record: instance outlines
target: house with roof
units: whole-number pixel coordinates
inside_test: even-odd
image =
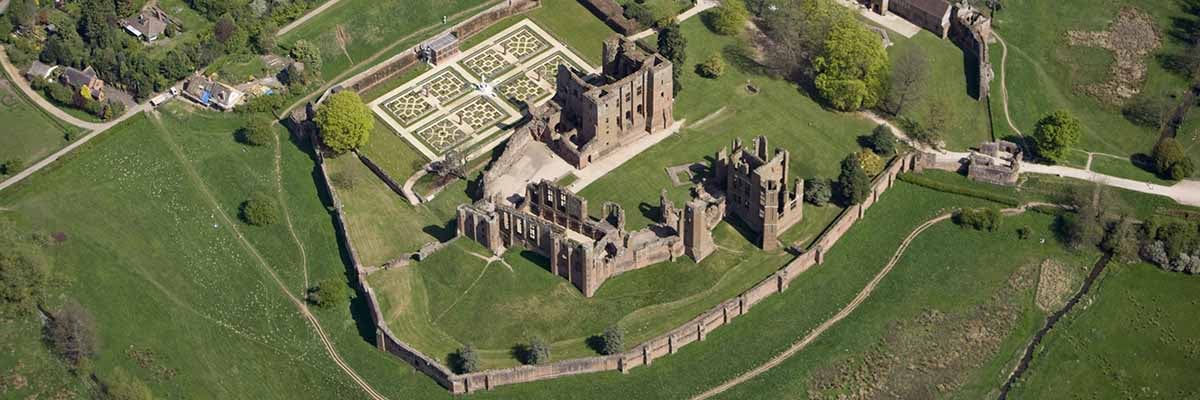
[[[951,22],[951,4],[945,0],[869,0],[872,7],[880,14],[885,16],[891,12],[920,27],[929,30],[943,39],[947,38]]]
[[[80,91],[86,86],[93,99],[100,101],[104,100],[103,90],[105,86],[105,82],[97,76],[96,72],[90,65],[81,71],[72,67],[65,67],[63,71],[59,76],[59,81],[76,91]]]
[[[189,99],[199,104],[225,111],[231,110],[242,102],[245,96],[244,93],[230,86],[199,74],[196,74],[189,78],[184,85],[183,95]]]
[[[30,80],[37,78],[44,79],[49,79],[49,77],[59,66],[45,64],[39,61],[35,60],[25,73]]]
[[[149,42],[157,39],[165,33],[167,28],[172,22],[165,12],[157,7],[147,7],[137,15],[133,17],[121,19],[119,23],[126,31],[142,40]]]

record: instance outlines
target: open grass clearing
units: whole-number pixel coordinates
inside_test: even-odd
[[[18,158],[28,165],[49,155],[67,144],[66,135],[70,133],[79,133],[81,129],[66,124],[53,118],[34,104],[2,74],[0,74],[0,121],[4,121],[3,126],[0,130],[0,162]],[[14,174],[18,171],[10,171]]]

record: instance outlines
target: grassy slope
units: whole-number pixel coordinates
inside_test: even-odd
[[[66,145],[64,134],[68,131],[80,130],[55,120],[34,105],[15,88],[11,86],[0,88],[0,121],[4,121],[4,126],[0,131],[0,160],[22,159],[27,166]],[[0,73],[0,84],[9,84],[4,74]]]
[[[932,103],[930,99],[937,97],[943,100],[938,111],[948,120],[942,136],[950,150],[962,151],[991,139],[987,102],[978,101],[968,93],[967,71],[975,65],[967,67],[963,51],[950,41],[941,39],[923,29],[914,38],[905,38],[899,35],[890,35],[895,44],[888,51],[891,58],[895,59],[900,54],[918,47],[927,55],[931,69],[920,99],[901,113],[921,123],[927,123]]]
[[[101,373],[119,366],[148,381],[160,397],[194,396],[284,398],[311,397],[357,397],[361,393],[334,367],[293,307],[236,240],[201,189],[210,188],[223,212],[233,216],[238,203],[252,190],[274,195],[272,148],[244,148],[232,140],[231,132],[241,123],[229,114],[194,115],[182,109],[169,109],[160,122],[153,117],[138,116],[101,138],[94,146],[64,165],[35,177],[35,183],[0,196],[0,204],[13,209],[28,229],[66,232],[70,240],[51,249],[57,269],[70,281],[67,295],[80,299],[96,315],[103,349],[95,365]],[[329,218],[312,182],[312,160],[285,141],[284,163],[286,194],[298,234],[307,245],[311,278],[345,278]],[[424,397],[441,391],[426,380],[412,380],[403,385],[388,385],[413,375],[397,371],[400,364],[375,350],[362,339],[345,309],[318,313],[346,357],[386,394]],[[279,225],[264,229],[239,227],[295,295],[303,290],[303,276],[296,249]],[[172,379],[155,378],[149,370],[138,366],[125,351],[131,347],[155,353],[155,366],[174,369],[179,373]],[[34,346],[20,361],[36,360],[40,347]],[[108,171],[109,178],[96,183],[94,171]],[[199,172],[200,184],[189,177],[187,165]]]
[[[698,264],[686,258],[623,274],[608,280],[592,298],[586,298],[566,281],[547,272],[547,261],[529,252],[511,251],[504,257],[511,269],[499,262],[489,264],[469,253],[486,254],[486,250],[472,242],[462,242],[424,262],[402,269],[372,275],[371,282],[387,299],[384,313],[401,339],[415,344],[429,355],[445,356],[467,342],[480,347],[489,366],[515,365],[509,349],[533,333],[553,342],[554,353],[561,358],[595,355],[585,342],[586,337],[598,334],[611,324],[619,324],[627,330],[627,341],[640,342],[662,333],[693,317],[708,308],[744,290],[785,264],[790,257],[780,252],[763,253],[728,225],[721,225],[715,233],[721,250]]]
[[[290,44],[304,38],[320,47],[323,62],[322,75],[324,79],[330,79],[396,41],[421,29],[429,27],[438,28],[443,16],[449,16],[485,4],[488,0],[384,0],[343,0],[280,38],[280,44]],[[339,44],[337,31],[339,26],[350,36],[344,51]]]
[[[1200,288],[1200,280],[1193,276],[1163,271],[1147,264],[1122,265],[1113,262],[1100,282],[1069,317],[1060,322],[1046,337],[1025,377],[1014,389],[1012,398],[1194,398],[1200,394],[1195,382],[1195,368],[1200,349],[1194,334],[1200,327],[1200,321],[1194,317],[1198,303],[1193,296]]]
[[[1099,3],[1076,1],[1047,2],[1034,0],[1015,0],[1005,4],[1005,9],[996,16],[995,28],[1008,44],[1009,52],[1007,71],[1011,113],[1017,127],[1027,134],[1031,133],[1037,120],[1052,110],[1066,109],[1080,119],[1084,126],[1084,136],[1080,145],[1083,149],[1125,156],[1149,152],[1158,136],[1154,132],[1135,126],[1123,118],[1116,107],[1105,105],[1079,90],[1079,86],[1108,80],[1113,57],[1109,51],[1095,48],[1068,46],[1066,32],[1072,30],[1093,31],[1106,29],[1121,7],[1134,6],[1151,15],[1164,39],[1159,52],[1180,47],[1167,33],[1173,23],[1171,17],[1181,15],[1180,2],[1175,0],[1112,0]],[[1185,87],[1185,83],[1178,77],[1165,71],[1152,56],[1146,59],[1149,74],[1143,91],[1154,92]],[[1000,48],[996,46],[993,57],[998,79]],[[1193,157],[1200,156],[1200,148],[1194,146],[1190,153]]]

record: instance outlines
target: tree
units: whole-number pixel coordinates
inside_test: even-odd
[[[770,12],[765,14],[762,26],[766,35],[771,39],[765,53],[769,56],[767,63],[778,73],[786,78],[811,80],[815,75],[812,62],[819,56],[825,53],[825,47],[831,29],[842,20],[857,23],[851,11],[831,0],[807,0],[798,1],[773,2],[769,5],[777,7]]]
[[[686,60],[686,52],[687,42],[685,37],[683,36],[677,23],[670,23],[659,31],[658,40],[658,49],[659,53],[672,62],[673,85],[673,93],[678,94],[682,87],[681,76],[681,72]]]
[[[152,392],[146,384],[135,376],[118,367],[114,369],[110,375],[106,378],[100,378],[101,391],[99,398],[103,400],[152,400],[154,397]]]
[[[264,114],[256,113],[249,118],[247,124],[239,130],[238,135],[239,140],[243,143],[254,146],[262,146],[271,143],[274,138],[274,133],[271,119]]]
[[[844,203],[848,205],[853,205],[858,204],[865,200],[870,193],[870,179],[862,167],[855,153],[844,158],[841,164],[841,171],[838,180],[839,192]]]
[[[0,312],[11,310],[21,313],[32,310],[35,303],[42,297],[49,282],[49,265],[41,249],[19,236],[14,230],[11,223],[0,221]]]
[[[265,226],[273,224],[279,219],[279,212],[274,200],[263,195],[257,194],[243,202],[240,207],[240,216],[243,221],[251,225],[258,226]]]
[[[24,161],[20,158],[13,158],[7,160],[0,164],[0,174],[7,175],[14,175],[21,171],[24,167]]]
[[[890,127],[886,124],[880,124],[873,130],[872,134],[867,141],[870,148],[877,154],[884,157],[890,157],[896,154],[897,138]]]
[[[318,110],[315,121],[320,130],[322,141],[329,149],[336,153],[343,153],[366,144],[369,139],[370,133],[374,126],[374,120],[369,110],[363,103],[357,93],[347,90],[330,95]]]
[[[697,73],[702,76],[707,78],[714,79],[719,77],[723,74],[726,65],[722,57],[718,54],[714,54],[707,58],[704,62],[697,65]]]
[[[1042,157],[1055,162],[1061,161],[1069,150],[1080,141],[1082,127],[1078,120],[1065,111],[1059,110],[1045,116],[1037,122],[1033,136],[1033,142],[1036,152]]]
[[[1101,243],[1101,248],[1106,251],[1110,252],[1120,260],[1128,262],[1136,261],[1138,255],[1140,239],[1138,235],[1138,228],[1130,218],[1122,218],[1106,236]]]
[[[979,208],[977,209],[964,209],[956,211],[952,217],[952,221],[956,224],[964,228],[968,227],[976,230],[993,232],[998,229],[1000,225],[1000,214],[996,209],[990,208]]]
[[[550,360],[550,349],[547,342],[539,336],[534,336],[529,339],[529,342],[525,350],[525,363],[531,365],[544,364]]]
[[[743,0],[723,0],[719,6],[707,12],[705,18],[707,24],[713,32],[722,35],[731,36],[739,34],[743,31],[748,17],[748,13]]]
[[[1195,171],[1195,166],[1193,162],[1186,154],[1183,147],[1175,138],[1169,137],[1163,137],[1156,145],[1153,151],[1153,158],[1155,163],[1156,171],[1160,176],[1174,180],[1180,180],[1191,176]]]
[[[600,352],[605,355],[612,355],[620,353],[625,350],[625,332],[623,328],[618,325],[612,325],[605,329],[601,337],[602,340]]]
[[[831,200],[832,196],[832,183],[828,178],[818,177],[813,177],[804,181],[804,200],[816,206],[823,206]]]
[[[629,2],[624,8],[623,15],[627,18],[636,21],[644,27],[651,27],[656,23],[653,11],[646,5],[640,2]]]
[[[1068,245],[1078,249],[1094,247],[1100,244],[1104,238],[1107,223],[1103,220],[1103,212],[1105,208],[1103,202],[1104,196],[1100,196],[1099,187],[1095,187],[1091,190],[1079,190],[1072,193],[1070,203],[1075,207],[1076,213],[1068,213],[1060,215],[1057,222],[1059,232]]]
[[[479,354],[473,345],[468,343],[463,347],[457,350],[454,362],[455,366],[458,373],[470,373],[480,371],[480,365]]]
[[[1142,92],[1122,108],[1122,113],[1125,118],[1136,125],[1156,130],[1159,130],[1165,127],[1174,109],[1174,106],[1167,96]]]
[[[316,286],[309,288],[307,295],[307,299],[310,303],[322,308],[334,308],[346,304],[349,298],[349,295],[346,284],[339,280],[333,278],[320,281]]]
[[[90,358],[96,354],[98,347],[98,342],[95,332],[95,320],[88,310],[73,299],[69,299],[64,305],[63,309],[51,318],[47,326],[47,338],[55,353],[65,361],[70,369],[77,370]]]
[[[856,153],[855,152],[855,157],[865,173],[869,176],[872,177],[880,174],[885,166],[883,159],[869,149],[863,149]]]
[[[292,58],[305,64],[305,69],[311,73],[319,72],[321,70],[322,62],[320,50],[317,46],[306,40],[301,39],[294,43],[290,52]]]
[[[893,115],[899,115],[911,103],[919,100],[924,90],[929,74],[930,67],[927,55],[921,47],[910,47],[898,54],[890,74],[887,96],[883,104],[886,111]]]
[[[33,0],[12,0],[9,4],[7,11],[7,17],[13,26],[25,29],[32,29],[35,21],[34,19],[37,8]]]
[[[836,109],[845,111],[873,107],[878,104],[883,93],[883,80],[887,73],[888,65],[887,55],[877,35],[867,29],[858,21],[847,19],[838,22],[830,32],[825,44],[825,52],[814,61],[817,73],[814,84],[820,96]]]

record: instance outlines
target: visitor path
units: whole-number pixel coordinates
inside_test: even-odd
[[[719,6],[720,2],[717,0],[697,0],[694,6],[676,16],[675,20],[680,23],[706,10]],[[632,35],[626,36],[627,39],[636,41],[650,36],[656,33],[655,28],[649,28],[647,29]]]
[[[891,272],[913,240],[923,232],[934,225],[950,218],[952,214],[943,214],[925,222],[912,231],[903,241],[889,261],[857,295],[853,300],[832,317],[819,325],[806,336],[781,353],[756,368],[692,398],[692,400],[700,400],[707,399],[724,392],[735,386],[760,375],[775,367],[805,348],[819,337],[823,333],[856,310],[873,292],[880,282]]]
[[[293,21],[277,31],[275,35],[277,37],[281,37],[293,29],[338,3],[341,0],[327,0],[325,3],[307,13],[303,16]]]
[[[12,176],[0,183],[0,190],[3,190],[21,181],[42,169],[116,125],[138,113],[152,109],[148,102],[140,104],[126,111],[125,114],[111,121],[100,123],[87,122],[74,117],[51,104],[31,88],[20,72],[11,63],[4,49],[0,46],[0,61],[14,86],[18,87],[22,92],[38,106],[56,118],[75,126],[92,131],[67,145],[58,151],[31,165],[24,170]]]

